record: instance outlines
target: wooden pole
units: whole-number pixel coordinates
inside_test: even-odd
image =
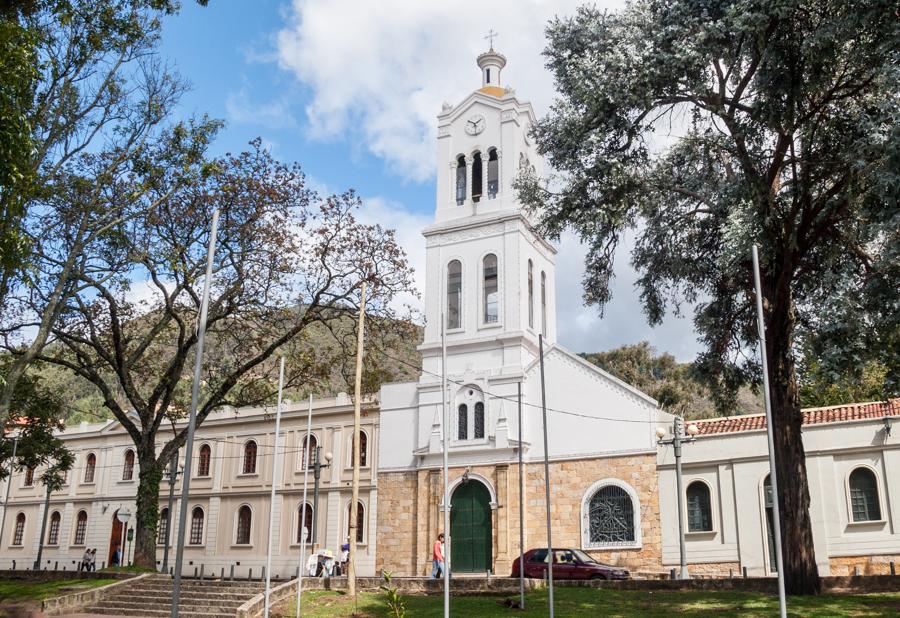
[[[360,466],[360,430],[362,366],[364,350],[365,309],[366,299],[366,280],[362,281],[359,313],[354,402],[354,423],[352,447],[353,453],[352,495],[350,509],[349,534],[349,561],[347,566],[348,586],[348,594],[356,597],[356,571],[355,567],[357,528],[359,486]]]

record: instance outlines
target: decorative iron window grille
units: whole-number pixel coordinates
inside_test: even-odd
[[[458,408],[458,438],[456,439],[463,440],[468,439],[468,409],[466,404],[460,404]]]
[[[49,530],[47,543],[50,545],[57,545],[58,543],[59,530],[61,517],[59,512],[54,512],[51,517]]]
[[[484,402],[476,402],[475,406],[474,423],[474,439],[482,439],[485,435],[485,423]]]
[[[634,511],[632,500],[628,493],[620,487],[613,485],[607,485],[599,489],[593,496],[590,501],[588,514],[589,538],[590,543],[607,546],[630,545],[635,542]]]
[[[74,545],[83,545],[85,541],[87,518],[87,513],[84,511],[79,511],[76,522],[76,528],[74,538]]]
[[[687,508],[688,532],[708,532],[713,530],[712,521],[710,491],[708,487],[705,483],[697,481],[690,484],[687,489]]]
[[[245,505],[240,508],[238,516],[238,522],[236,540],[236,544],[250,544],[251,515],[251,511],[249,507]]]
[[[157,544],[163,544],[166,542],[166,538],[168,523],[168,508],[164,508],[160,513],[158,527]]]
[[[195,507],[192,512],[191,528],[189,542],[190,545],[202,545],[204,518],[203,510],[199,507]]]
[[[851,508],[852,520],[856,522],[877,521],[881,519],[880,507],[877,488],[877,483],[874,473],[865,468],[857,468],[850,474],[849,481]]]
[[[17,517],[14,532],[12,545],[17,546],[23,545],[23,539],[26,517],[23,513],[19,513]]]

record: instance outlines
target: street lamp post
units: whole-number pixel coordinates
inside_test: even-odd
[[[176,483],[177,477],[181,472],[178,468],[178,457],[179,449],[175,449],[172,454],[169,466],[169,490],[166,527],[164,539],[164,552],[161,572],[168,573],[168,561],[172,519],[174,504],[174,490]]]
[[[317,542],[318,501],[321,472],[322,469],[330,467],[333,456],[331,452],[324,453],[325,464],[320,463],[320,455],[321,447],[317,446],[314,452],[314,461],[313,465],[314,479],[314,498],[312,532],[311,541],[314,547]]]
[[[656,431],[658,445],[673,445],[676,464],[676,483],[679,537],[680,563],[679,579],[690,579],[687,563],[685,542],[684,519],[684,497],[682,485],[682,465],[681,461],[683,444],[693,442],[699,430],[697,426],[692,424],[687,427],[687,436],[683,435],[683,419],[676,415],[673,426],[673,434],[671,438],[665,438],[667,432],[665,428],[659,426]]]

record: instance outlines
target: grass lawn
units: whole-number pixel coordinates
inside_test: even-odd
[[[113,583],[117,579],[68,579],[62,580],[32,582],[24,581],[6,581],[0,580],[0,602],[40,601],[47,598],[67,594],[75,590],[62,590],[68,588],[77,588],[81,590],[93,588]]]
[[[643,616],[661,618],[672,618],[674,614],[711,617],[770,617],[778,613],[778,597],[752,593],[691,591],[683,592],[619,591],[582,588],[557,588],[555,592],[556,616],[580,617],[591,616],[618,617]],[[788,599],[788,615],[795,617],[894,617],[900,615],[900,593],[849,596],[827,595],[816,597],[792,597]],[[309,618],[352,616],[370,618],[391,616],[382,593],[360,593],[355,607],[351,598],[335,591],[311,591],[304,594],[302,616]],[[455,597],[451,599],[452,615],[468,618],[511,616],[547,616],[547,592],[543,590],[526,594],[526,612],[506,608],[496,602],[506,597]],[[406,596],[404,600],[409,618],[443,617],[443,596]],[[283,606],[273,615],[293,618],[297,609],[292,602],[287,606]]]

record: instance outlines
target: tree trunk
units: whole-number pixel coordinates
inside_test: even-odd
[[[135,537],[134,564],[138,566],[156,569],[156,538],[159,510],[159,487],[162,476],[162,468],[156,459],[153,446],[145,447],[139,447],[138,454],[140,465],[139,482],[136,499]]]
[[[766,328],[766,343],[769,366],[774,441],[778,488],[785,586],[787,594],[818,594],[822,589],[815,557],[810,512],[810,499],[804,449],[801,432],[802,422],[799,393],[793,356],[793,338],[795,319],[792,295],[788,286],[777,286],[769,305]]]

